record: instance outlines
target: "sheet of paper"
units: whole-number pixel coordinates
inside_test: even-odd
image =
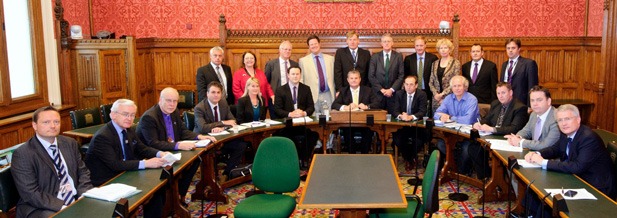
[[[539,164],[534,163],[530,163],[526,161],[523,159],[517,159],[518,164],[522,167],[525,168],[541,168],[541,165]]]
[[[545,189],[546,193],[550,192],[552,197],[556,194],[562,194],[563,198],[567,200],[580,200],[584,199],[591,200],[597,200],[597,199],[594,195],[589,192],[584,188],[580,188],[582,189]],[[570,190],[575,191],[578,193],[572,197],[569,197],[562,193],[564,193]]]
[[[163,167],[170,166],[177,161],[181,159],[181,153],[178,153],[174,154],[170,154],[163,156],[164,161],[165,159],[165,164],[163,164]]]
[[[263,121],[269,123],[271,125],[277,125],[282,124],[282,122],[274,120],[270,120],[266,119],[266,121]]]
[[[313,119],[307,116],[305,117],[293,118],[292,122],[294,123],[298,123],[311,122],[313,121]]]
[[[211,142],[211,140],[209,139],[205,139],[207,140],[200,140],[195,143],[195,146],[199,148],[203,147],[207,147]]]
[[[254,122],[250,122],[239,124],[242,126],[251,128],[249,127],[259,127],[266,126],[266,123],[265,122],[255,121]]]
[[[218,136],[230,134],[230,132],[229,132],[225,130],[226,131],[222,131],[217,133],[209,133],[209,135],[214,136]]]
[[[492,139],[487,139],[487,141],[491,143],[491,149],[504,151],[513,152],[522,152],[524,148],[516,146],[512,146],[506,141],[508,140]]]
[[[93,188],[84,193],[83,196],[96,199],[114,202],[117,202],[120,198],[124,198],[129,197],[142,191],[141,190],[137,190],[136,187],[131,186],[119,183],[114,183],[100,187]]]

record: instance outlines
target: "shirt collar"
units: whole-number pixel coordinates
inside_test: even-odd
[[[548,116],[548,115],[550,111],[551,109],[552,111],[552,105],[544,114],[540,115],[537,116],[541,118],[539,119],[542,119],[542,121],[545,121]]]
[[[520,56],[520,55],[517,56],[513,58],[508,60],[513,60],[511,61],[517,62],[517,61]]]
[[[218,103],[216,104],[212,103],[209,99],[207,100],[211,108],[215,108],[213,107],[220,105]]]
[[[281,57],[279,57],[279,62],[283,64],[285,63],[285,61],[287,61],[289,63],[290,63],[289,59],[285,60],[286,59],[284,59]]]
[[[36,135],[36,136],[39,141],[43,147],[47,150],[49,150],[49,147],[53,144],[57,145],[57,137],[54,137],[54,141],[53,143],[49,143],[49,142],[43,139],[37,134]]]
[[[478,63],[478,65],[482,65],[483,61],[483,58],[481,58],[481,59],[477,61],[473,61],[472,59],[472,62],[473,64]]]
[[[216,70],[217,66],[222,68],[221,65],[217,65],[212,62],[210,62],[211,66]]]
[[[422,55],[418,55],[417,53],[417,60],[420,61],[418,60],[423,59],[424,61],[426,53],[425,51]]]
[[[311,54],[311,55],[313,59],[317,56],[319,56],[321,60],[323,57],[323,55],[320,51],[320,53],[316,55],[312,53]]]
[[[116,123],[114,123],[116,122],[112,120],[112,125],[113,125],[115,129],[119,136],[120,134],[121,136],[121,133],[124,129],[125,131],[125,129],[121,127]]]
[[[576,131],[570,135],[568,135],[568,138],[571,138],[573,140],[575,136],[578,131],[579,130]]]
[[[360,87],[359,85],[356,89],[353,89],[350,85],[350,89],[353,93],[355,91],[359,91]]]

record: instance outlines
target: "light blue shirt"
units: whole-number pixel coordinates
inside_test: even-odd
[[[441,117],[439,113],[442,113],[450,115],[450,120],[454,121],[460,124],[466,124],[470,125],[476,122],[480,116],[479,115],[479,110],[477,98],[471,94],[467,92],[465,92],[460,100],[457,99],[454,93],[450,94],[445,98],[443,102],[436,111],[433,118],[437,120]]]
[[[122,139],[122,131],[125,129],[119,126],[113,121],[112,120],[112,124],[117,132],[118,136],[119,136],[118,140],[120,141],[121,148],[123,152],[123,154],[125,154],[124,147],[121,145],[123,144]],[[140,162],[139,160],[139,165],[138,169],[145,169],[145,160],[141,160]],[[158,151],[156,155],[158,157],[162,156],[161,155],[161,151]]]

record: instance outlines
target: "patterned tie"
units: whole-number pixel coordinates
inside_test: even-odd
[[[540,117],[538,117],[537,120],[534,130],[533,135],[533,140],[539,140],[539,139],[541,135],[541,130],[542,132],[541,128],[542,127],[541,125],[541,121],[542,121]]]
[[[213,108],[214,118],[214,122],[218,122],[219,120],[218,110],[218,106],[214,106]]]
[[[570,152],[570,147],[572,140],[572,138],[568,137],[568,141],[566,147],[566,156],[565,161],[568,161],[569,160]]]
[[[507,105],[503,105],[499,114],[498,119],[496,123],[495,127],[497,127],[497,128],[502,126],[504,117],[507,109]]]
[[[355,50],[352,50],[353,62],[354,60],[353,64],[354,62],[354,68],[358,67],[357,66],[357,55]]]
[[[508,69],[508,81],[506,81],[510,84],[512,84],[512,76],[513,64],[513,60],[510,60],[510,65]]]
[[[478,64],[476,61],[472,76],[472,80],[475,85],[475,83],[477,78],[478,72]]]
[[[132,150],[129,143],[126,130],[122,130],[121,135],[122,133],[122,142],[123,150],[124,160],[133,160]]]
[[[315,59],[317,67],[319,79],[319,82],[320,92],[325,92],[326,90],[325,79],[323,71],[319,58],[319,56],[315,56]]]
[[[423,57],[420,57],[418,68],[418,80],[422,90],[423,88],[424,90],[423,75],[423,65],[424,65],[423,61]]]
[[[222,84],[223,88],[223,98],[226,98],[226,93],[227,95],[226,88],[227,88],[226,85],[225,81],[222,78],[222,76],[220,70],[220,66],[217,66],[216,69],[216,74],[219,81]]]
[[[408,95],[407,108],[407,114],[410,115],[412,114],[412,101],[413,95]]]
[[[384,67],[385,73],[385,85],[383,86],[388,87],[389,87],[389,77],[390,61],[389,54],[386,54],[385,69]]]
[[[293,88],[293,100],[294,104],[297,104],[297,88],[295,85]]]
[[[287,60],[283,63],[285,63],[285,76],[281,78],[281,86],[286,84],[287,82],[287,76],[289,68],[288,62]]]
[[[51,149],[54,163],[55,166],[58,174],[58,178],[60,182],[60,187],[65,187],[70,186],[69,179],[69,177],[67,173],[67,169],[59,154],[58,150],[57,145],[52,144],[49,148]],[[73,190],[72,189],[61,193],[61,197],[60,199],[64,201],[64,205],[70,205],[75,199],[75,194]]]

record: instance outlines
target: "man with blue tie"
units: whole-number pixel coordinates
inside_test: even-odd
[[[500,81],[510,83],[514,93],[514,97],[528,106],[530,106],[528,91],[534,86],[538,85],[538,67],[535,60],[526,58],[520,56],[521,40],[512,38],[507,40],[505,44],[508,60],[502,64]]]
[[[427,95],[422,91],[417,91],[418,86],[417,79],[419,78],[413,75],[409,75],[405,77],[404,84],[404,92],[397,92],[395,98],[395,107],[393,115],[396,118],[401,121],[413,121],[421,119],[426,115],[427,109]],[[425,133],[423,130],[415,127],[403,127],[393,134],[393,144],[399,147],[406,162],[405,169],[410,170],[417,159],[417,148],[423,145]]]

